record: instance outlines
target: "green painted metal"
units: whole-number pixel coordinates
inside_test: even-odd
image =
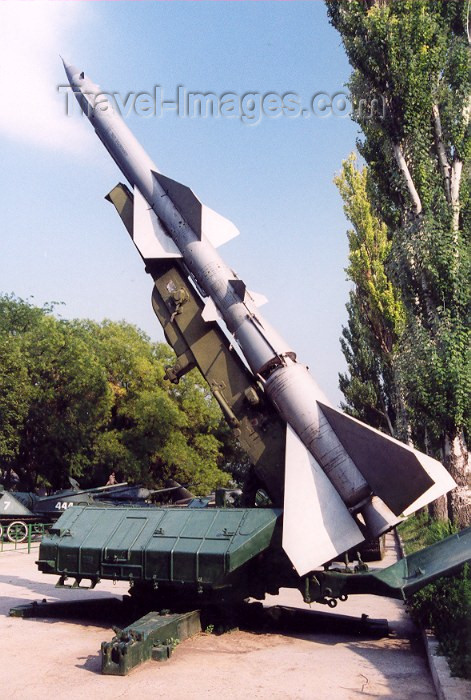
[[[464,563],[470,559],[471,547],[471,526],[461,532],[453,535],[432,545],[403,558],[393,565],[381,571],[375,572],[375,577],[378,587],[386,591],[380,595],[390,595],[387,591],[392,590],[400,591],[400,597],[405,600],[429,583],[444,575],[450,575],[456,572]]]
[[[225,585],[228,577],[269,547],[282,511],[274,509],[124,508],[105,509],[90,507],[73,507],[64,513],[41,543],[38,565],[41,572],[59,574],[64,584],[66,578],[111,579],[153,584],[168,583],[215,587]]]
[[[129,596],[124,596],[122,601],[115,598],[105,598],[67,601],[35,602],[13,607],[9,613],[11,617],[30,618],[44,618],[75,619],[84,622],[88,620],[93,623],[115,624],[118,619],[125,625],[121,630],[114,626],[115,635],[110,642],[101,642],[101,669],[103,674],[114,675],[124,675],[144,661],[151,659],[162,661],[170,658],[175,646],[179,643],[201,631],[200,614],[198,610],[171,615],[166,609],[159,612],[149,612],[131,624],[127,623],[143,613],[142,606],[137,605]]]
[[[470,559],[471,545],[471,527],[404,558],[389,567],[382,569],[360,571],[355,573],[346,573],[339,570],[330,570],[314,573],[304,577],[304,589],[299,586],[306,602],[315,601],[335,606],[332,602],[353,594],[370,594],[406,600],[423,587],[440,577],[453,574]]]
[[[123,610],[126,614],[130,596],[125,596],[121,599],[115,597],[105,598],[91,598],[87,596],[86,598],[70,600],[69,599],[48,601],[44,599],[23,604],[10,609],[9,616],[23,618],[53,618],[83,620],[106,622],[113,624],[123,616]],[[130,619],[137,616],[133,613]]]
[[[89,580],[92,588],[102,579],[128,580],[133,590],[148,596],[162,595],[165,606],[180,609],[185,605],[200,606],[216,599],[205,594],[222,594],[235,600],[247,597],[263,598],[266,593],[276,593],[280,587],[299,588],[306,602],[319,602],[333,607],[350,594],[371,594],[405,599],[436,578],[453,573],[471,556],[471,528],[401,560],[388,568],[370,571],[367,566],[341,570],[333,569],[316,571],[299,578],[280,548],[279,542],[281,511],[276,509],[162,508],[112,508],[74,507],[65,512],[41,543],[38,565],[41,571],[60,575],[59,586],[79,587],[82,579]]]
[[[103,674],[124,676],[141,663],[150,659],[161,661],[167,660],[171,655],[175,646],[179,643],[201,631],[201,627],[199,611],[192,611],[180,614],[171,614],[150,612],[126,628],[117,631],[111,642],[103,642],[101,646],[101,669]]]
[[[0,526],[0,552],[15,550],[30,552],[32,548],[40,547],[40,540],[52,525],[48,523],[28,522],[16,520]]]

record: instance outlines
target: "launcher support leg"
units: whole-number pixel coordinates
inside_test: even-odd
[[[171,655],[175,646],[179,643],[201,631],[200,614],[198,610],[180,614],[173,614],[150,612],[123,630],[117,630],[111,642],[103,642],[101,646],[101,669],[103,674],[124,676],[131,670],[149,659],[160,661],[167,660]]]

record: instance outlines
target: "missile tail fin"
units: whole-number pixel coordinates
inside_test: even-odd
[[[288,424],[286,439],[285,484],[282,546],[299,574],[303,575],[363,541],[364,537],[334,487],[317,462],[304,446]]]
[[[407,508],[404,511],[405,517],[410,515],[452,489],[457,485],[449,473],[440,462],[425,454],[419,453],[419,459],[422,467],[428,474],[434,483],[431,487]]]
[[[318,401],[318,405],[338,439],[376,495],[386,504],[395,515],[409,514],[455,487],[455,482],[440,462],[389,436],[359,421],[324,403]]]

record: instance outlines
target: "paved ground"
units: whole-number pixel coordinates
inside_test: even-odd
[[[341,634],[284,635],[274,634],[259,634],[237,631],[221,636],[202,634],[179,645],[170,661],[160,664],[150,661],[125,678],[99,675],[99,652],[101,641],[112,639],[112,629],[83,622],[9,618],[9,607],[33,600],[121,595],[126,592],[125,584],[102,583],[95,592],[54,590],[55,578],[39,574],[34,564],[38,551],[29,554],[10,552],[0,553],[0,629],[3,657],[0,679],[1,700],[76,700],[166,696],[170,700],[225,697],[229,700],[264,698],[279,700],[316,699],[325,700],[352,700],[360,697],[425,700],[436,698],[418,633],[405,615],[402,603],[369,596],[355,596],[335,610],[345,614],[388,618],[392,632],[389,638],[380,640],[363,639]],[[284,591],[270,602],[306,607],[294,591]],[[388,543],[387,562],[395,559],[394,542],[391,537]]]

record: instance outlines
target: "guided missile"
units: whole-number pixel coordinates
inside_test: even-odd
[[[401,519],[452,489],[457,484],[438,461],[348,416],[330,405],[305,366],[298,362],[295,352],[261,315],[258,307],[264,298],[249,291],[244,283],[222,259],[215,248],[239,234],[235,225],[202,203],[190,188],[160,173],[106,96],[82,71],[64,62],[67,78],[83,112],[87,115],[97,135],[132,187],[134,195],[133,240],[145,262],[166,258],[178,258],[204,300],[203,320],[223,322],[230,336],[238,345],[250,369],[286,424],[285,478],[282,546],[299,574],[303,575],[363,541],[367,537],[376,537],[397,524]]]

